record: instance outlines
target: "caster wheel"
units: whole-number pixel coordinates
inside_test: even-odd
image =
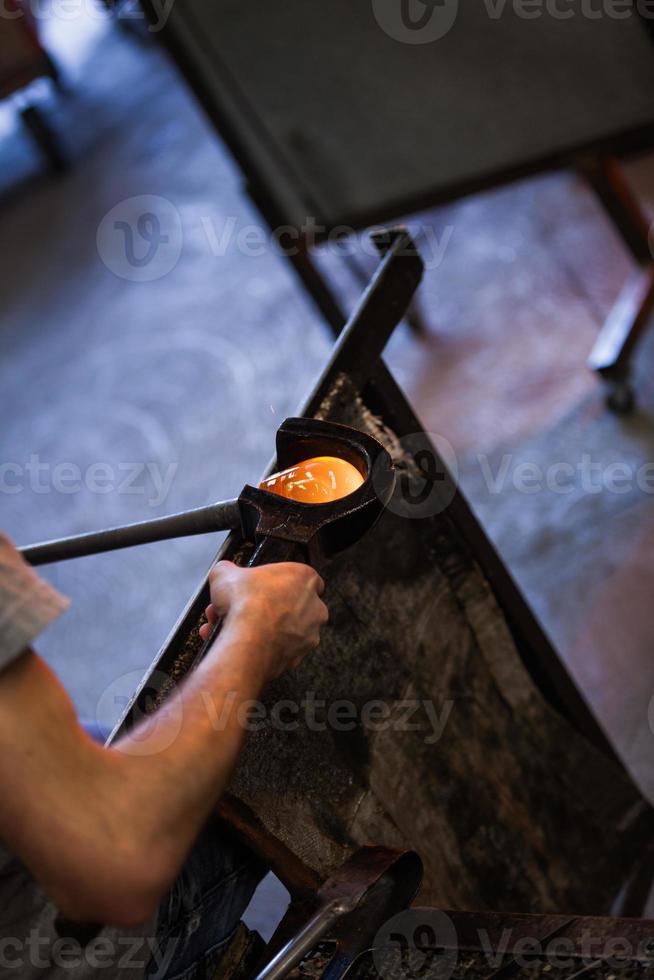
[[[634,388],[630,382],[624,381],[612,383],[606,398],[607,405],[610,409],[618,414],[629,414],[634,410],[636,401]]]

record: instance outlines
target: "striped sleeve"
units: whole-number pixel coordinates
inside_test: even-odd
[[[68,607],[69,601],[38,576],[24,560],[8,538],[0,532],[0,670],[4,669],[24,651],[42,631]]]

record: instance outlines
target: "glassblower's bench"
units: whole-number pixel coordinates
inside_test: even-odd
[[[638,914],[650,884],[653,813],[626,773],[398,387],[378,356],[419,280],[421,264],[409,234],[396,229],[378,243],[383,255],[375,276],[337,342],[330,360],[298,415],[345,424],[377,438],[392,457],[397,475],[394,493],[380,521],[351,548],[333,559],[325,574],[331,619],[318,652],[265,691],[265,705],[345,702],[354,706],[353,725],[312,725],[300,714],[298,726],[274,724],[270,716],[252,733],[220,812],[287,885],[294,901],[275,941],[277,948],[324,899],[334,880],[351,882],[351,864],[389,885],[388,868],[397,870],[391,908],[409,903],[421,877],[416,850],[425,868],[418,900],[435,908],[488,909],[493,915],[454,914],[461,947],[458,970],[474,929],[493,926],[496,944],[510,919],[513,936],[581,933],[585,915]],[[204,653],[198,631],[209,596],[204,581],[186,608],[111,738],[115,737],[161,701]],[[238,562],[265,560],[265,542],[256,552],[239,531],[231,533],[220,554]],[[647,934],[648,924],[594,919],[587,926],[608,936]],[[510,942],[500,972],[477,972],[476,953],[461,976],[528,975],[512,959]],[[384,725],[362,724],[362,711],[373,702],[384,705]],[[435,728],[420,709],[407,716],[407,706],[433,708],[442,723]],[[340,976],[348,956],[326,976]],[[529,920],[511,914],[516,910],[537,915]]]

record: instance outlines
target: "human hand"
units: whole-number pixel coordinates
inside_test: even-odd
[[[200,628],[200,634],[206,641],[219,619],[225,618],[252,639],[257,649],[266,660],[266,669],[269,676],[274,677],[299,664],[309,652],[319,645],[321,627],[329,620],[328,609],[319,597],[324,591],[324,582],[317,572],[308,565],[289,562],[258,566],[253,568],[241,568],[228,561],[221,561],[210,571],[211,604],[206,608],[207,623]]]

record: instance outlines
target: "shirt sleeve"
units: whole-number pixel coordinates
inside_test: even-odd
[[[31,567],[27,564],[8,538],[0,532],[0,670],[4,669],[23,652],[42,631],[68,607],[69,601],[37,575]]]

